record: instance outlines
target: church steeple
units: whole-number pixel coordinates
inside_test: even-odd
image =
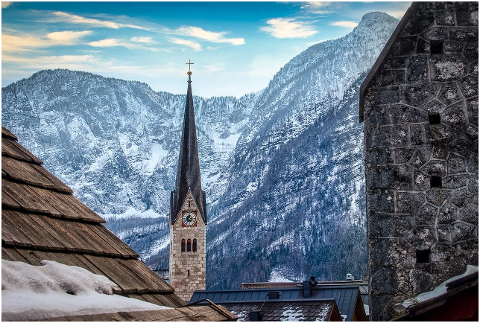
[[[187,95],[186,100],[182,136],[177,171],[175,189],[171,194],[171,206],[170,213],[171,223],[174,224],[177,219],[183,203],[189,190],[190,190],[196,203],[205,224],[207,223],[205,203],[205,193],[202,189],[201,184],[201,176],[199,162],[196,130],[191,80],[192,73],[190,68],[191,63],[189,59],[188,83]]]
[[[190,65],[194,64],[189,61],[188,84],[182,135],[175,187],[171,193],[170,206],[170,220],[169,225],[170,237],[169,277],[171,286],[175,289],[176,294],[185,301],[189,301],[195,290],[204,290],[206,285],[206,206],[205,193],[202,189],[198,152],[193,100],[191,84],[191,74]]]

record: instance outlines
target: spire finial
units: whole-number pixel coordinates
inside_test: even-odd
[[[185,63],[189,65],[189,69],[187,73],[189,76],[193,74],[192,73],[190,69],[190,66],[195,63],[190,62],[190,58],[188,63]]]

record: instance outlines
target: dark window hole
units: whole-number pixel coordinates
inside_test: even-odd
[[[430,263],[430,250],[426,249],[428,250],[416,250],[416,263]]]
[[[431,40],[430,42],[430,46],[431,54],[443,54],[443,40]]]
[[[440,115],[437,113],[431,113],[433,114],[429,114],[428,119],[429,117],[429,123],[432,124],[440,124],[441,122]]]
[[[431,187],[442,187],[442,178],[439,176],[431,176],[430,181]]]
[[[193,252],[197,252],[197,239],[195,239],[197,238],[193,239],[193,246],[192,249],[193,247]]]

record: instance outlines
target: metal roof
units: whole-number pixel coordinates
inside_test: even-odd
[[[329,299],[334,299],[341,314],[347,316],[347,321],[351,321],[354,315],[355,310],[361,310],[356,307],[360,307],[363,312],[363,306],[359,306],[358,302],[363,303],[358,285],[330,285],[326,286],[320,285],[311,289],[311,298],[303,298],[303,287],[295,286],[297,287],[276,288],[254,289],[222,290],[220,291],[196,291],[189,302],[196,302],[207,298],[217,304],[225,304],[244,303],[256,301],[272,302],[284,300],[293,300],[306,302],[310,302],[315,300],[322,301]],[[278,292],[278,299],[274,300],[269,298],[270,292]]]

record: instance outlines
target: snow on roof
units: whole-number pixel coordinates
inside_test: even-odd
[[[467,276],[476,272],[478,272],[478,266],[468,265],[466,271],[462,274],[453,277],[445,281],[433,290],[428,292],[422,293],[413,298],[405,300],[401,305],[405,308],[407,308],[411,306],[439,296],[447,292],[447,288],[446,285],[452,281],[458,280],[460,278]]]
[[[113,295],[113,289],[117,285],[105,276],[94,274],[82,268],[45,260],[41,261],[42,266],[33,266],[22,262],[2,260],[2,320],[13,320],[17,321],[30,320],[40,320],[53,317],[58,317],[70,315],[81,315],[107,313],[122,311],[134,311],[168,309],[169,307],[161,306],[131,298]]]

